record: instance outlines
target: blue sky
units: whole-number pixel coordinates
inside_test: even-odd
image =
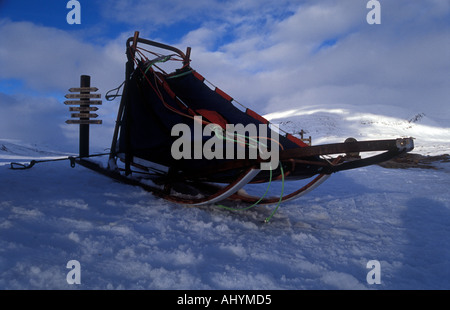
[[[17,0],[0,0],[0,139],[19,139],[28,142],[40,141],[63,146],[76,142],[78,128],[63,123],[69,117],[68,108],[62,103],[69,87],[78,86],[80,74],[92,75],[92,86],[97,86],[102,94],[120,84],[123,79],[125,60],[125,42],[137,29],[143,37],[174,45],[183,50],[188,46],[192,47],[192,66],[208,79],[244,104],[261,113],[280,111],[302,106],[328,106],[350,105],[359,109],[381,105],[394,107],[381,113],[400,111],[398,116],[407,118],[423,111],[432,118],[449,119],[450,23],[450,4],[449,0],[397,1],[381,0],[381,25],[369,25],[366,21],[367,10],[365,0],[154,0],[81,0],[81,24],[69,25],[66,20],[68,0],[31,1]],[[101,141],[110,140],[118,102],[105,102],[99,112],[105,124],[91,129]]]

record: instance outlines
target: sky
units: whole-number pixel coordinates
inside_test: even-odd
[[[298,107],[351,107],[357,110],[374,109],[389,116],[409,118],[421,112],[442,123],[450,119],[450,0],[380,0],[380,24],[369,24],[366,18],[373,8],[366,0],[164,0],[79,0],[81,24],[68,24],[67,17],[73,7],[65,0],[28,1],[18,0],[0,0],[0,139],[17,139],[31,144],[42,143],[58,147],[66,151],[77,151],[78,126],[64,124],[71,114],[64,102],[68,89],[79,85],[80,75],[90,75],[92,86],[98,87],[102,97],[109,90],[118,86],[124,80],[125,40],[139,30],[141,37],[173,45],[184,51],[188,45],[192,48],[191,61],[192,67],[240,102],[262,114],[283,111]],[[107,102],[104,98],[98,114],[104,125],[91,126],[91,141],[100,148],[109,148],[119,101]]]

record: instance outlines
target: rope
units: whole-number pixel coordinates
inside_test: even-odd
[[[217,207],[228,210],[233,211],[245,211],[257,206],[264,198],[267,194],[271,185],[272,181],[272,169],[269,169],[270,173],[268,185],[265,192],[256,202],[249,206],[244,208],[235,208],[222,205],[216,205]],[[281,204],[284,192],[284,181],[285,183],[284,174],[284,170],[283,170],[281,162],[280,163],[280,167],[282,178],[282,185],[280,197],[278,202],[275,208],[272,212],[269,217],[267,217],[264,221],[265,223],[269,223],[269,222],[279,208]]]
[[[235,208],[229,207],[222,205],[216,205],[220,208],[233,211],[244,211],[252,208],[257,206],[263,199],[267,194],[270,188],[272,182],[273,172],[272,166],[269,172],[269,180],[268,185],[265,192],[256,202],[249,206],[244,208]],[[281,203],[284,192],[284,170],[280,161],[279,163],[282,179],[282,185],[281,194],[278,202],[276,208],[272,212],[269,217],[266,218],[264,222],[267,223],[269,222],[278,209]],[[250,147],[256,148],[260,145],[267,146],[261,143],[257,140],[251,137],[248,137],[244,135],[236,134],[237,138],[244,138],[244,144]],[[220,125],[214,128],[214,132],[218,138],[221,138],[225,140],[240,143],[242,143],[236,139],[227,137],[222,134]],[[255,143],[256,145],[249,144],[251,142]],[[247,138],[249,142],[246,142]]]
[[[235,208],[229,207],[222,205],[217,205],[217,207],[228,210],[233,211],[244,211],[257,206],[260,202],[267,194],[269,190],[272,180],[272,168],[270,171],[270,175],[268,185],[265,192],[261,198],[253,204],[250,206],[243,208]]]
[[[118,97],[120,97],[123,95],[119,95],[119,92],[122,87],[125,83],[125,81],[123,81],[119,86],[110,90],[106,93],[105,98],[107,101],[111,101]],[[109,93],[114,91],[115,89],[116,91],[116,93],[112,95],[109,95]]]
[[[29,164],[24,164],[15,162],[11,162],[10,165],[10,169],[15,170],[23,170],[32,168],[35,164],[39,163],[52,162],[67,160],[70,160],[71,168],[75,167],[75,159],[77,159],[93,157],[101,156],[110,155],[110,153],[102,153],[100,154],[94,154],[86,156],[71,156],[60,158],[44,160],[31,160]]]
[[[275,208],[272,212],[270,216],[269,217],[265,219],[265,223],[268,223],[276,212],[280,206],[281,204],[284,192],[284,180],[285,182],[284,175],[284,171],[281,162],[280,163],[280,167],[282,179],[282,187],[280,197],[276,207]]]
[[[149,63],[146,70],[145,70],[144,74],[147,74],[147,72],[151,67],[157,63],[163,63],[168,61],[172,59],[170,58],[175,55],[168,55],[166,56],[162,55],[151,61]]]

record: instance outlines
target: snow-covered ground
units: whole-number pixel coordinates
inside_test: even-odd
[[[139,188],[119,183],[79,166],[72,169],[67,161],[41,163],[28,170],[9,170],[9,163],[58,157],[62,155],[41,147],[3,138],[0,142],[0,289],[450,289],[450,163],[437,163],[437,169],[387,169],[375,166],[337,173],[318,188],[302,198],[282,204],[269,223],[262,223],[275,206],[262,206],[246,211],[229,211],[213,206],[194,208],[173,204],[157,198]],[[372,112],[361,112],[345,108],[331,109],[317,107],[267,115],[274,122],[279,122],[288,130],[304,130],[313,137],[313,144],[343,141],[347,137],[352,136],[360,140],[411,136],[415,137],[416,153],[437,155],[450,152],[450,129],[443,123],[419,111],[411,114],[401,111],[388,116],[380,116],[376,109]],[[66,277],[69,271],[66,264],[71,260],[78,260],[81,266],[81,284],[67,284]],[[381,284],[368,284],[366,277],[373,269],[366,266],[370,260],[379,260]],[[285,191],[289,192],[305,182],[287,183]],[[280,183],[271,188],[274,194],[280,191]]]
[[[341,105],[337,107],[317,106],[311,107],[304,107],[266,115],[265,117],[274,123],[280,123],[280,127],[289,132],[299,132],[302,128],[305,132],[304,137],[312,136],[312,141],[314,145],[330,143],[342,142],[348,137],[353,137],[359,140],[386,139],[393,139],[401,137],[415,137],[415,152],[424,155],[438,155],[450,153],[450,122],[446,119],[439,119],[435,116],[429,117],[426,111],[412,111],[408,109],[381,105],[375,106],[364,106],[358,107]]]

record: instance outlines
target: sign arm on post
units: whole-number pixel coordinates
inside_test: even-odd
[[[77,88],[71,88],[70,87],[69,92],[94,92],[98,91],[98,88],[94,87],[81,87]]]
[[[64,101],[64,104],[69,105],[80,105],[81,103],[81,101],[77,100],[68,100]],[[91,100],[89,101],[90,105],[101,105],[102,103],[102,101],[100,100]]]
[[[94,120],[91,118],[97,118],[98,114],[89,112],[97,111],[98,107],[92,107],[89,105],[102,105],[102,100],[91,100],[91,98],[101,98],[101,94],[91,93],[98,91],[98,88],[90,86],[90,76],[82,75],[80,78],[80,87],[69,88],[69,92],[73,92],[70,94],[66,94],[64,98],[71,99],[80,99],[78,100],[68,100],[64,101],[64,104],[69,105],[80,105],[77,107],[69,107],[69,112],[79,112],[77,113],[71,113],[71,117],[76,119],[65,120],[67,124],[79,124],[80,128],[79,137],[79,153],[80,157],[85,157],[89,156],[89,124],[102,124],[102,120]]]
[[[67,94],[66,93],[65,98],[70,99],[84,99],[97,98],[101,98],[101,94],[82,93],[81,93],[79,94]]]
[[[66,120],[65,123],[68,124],[82,124],[86,125],[93,124],[102,124],[102,120],[89,120],[81,119],[77,120],[76,119],[72,120]]]

